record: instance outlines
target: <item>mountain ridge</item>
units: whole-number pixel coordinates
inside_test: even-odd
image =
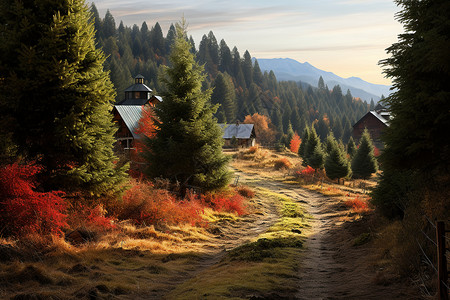
[[[281,58],[265,59],[255,58],[258,62],[260,68],[263,72],[272,70],[275,74],[278,80],[283,81],[300,81],[305,82],[317,88],[318,81],[321,75],[326,85],[331,89],[336,85],[339,85],[344,93],[349,89],[354,97],[358,97],[368,102],[372,99],[376,102],[380,100],[382,95],[387,96],[391,93],[390,90],[391,86],[379,84],[374,84],[366,81],[358,77],[353,76],[346,78],[341,77],[331,72],[319,69],[307,62],[302,63],[290,58]]]

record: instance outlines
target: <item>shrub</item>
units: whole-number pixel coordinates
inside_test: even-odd
[[[255,195],[255,191],[246,186],[241,186],[236,189],[238,193],[242,196],[246,198],[253,198]]]
[[[72,206],[69,210],[68,222],[71,228],[83,228],[88,230],[97,231],[103,231],[112,229],[117,227],[116,226],[113,221],[113,217],[106,217],[107,212],[101,204],[95,205],[92,207],[79,203],[77,203],[72,205]]]
[[[205,224],[202,218],[203,208],[199,200],[195,199],[178,200],[166,190],[154,188],[151,184],[143,182],[135,182],[131,188],[123,196],[123,202],[118,215],[119,219],[130,219],[139,224],[155,225],[162,224],[176,225],[177,224],[188,223],[201,226]]]
[[[246,150],[247,154],[255,154],[258,150],[259,149],[258,146],[254,146],[250,147],[247,151]]]
[[[292,165],[290,161],[286,158],[282,158],[277,160],[274,162],[274,167],[276,170],[285,169],[289,169]]]
[[[242,215],[246,213],[246,210],[244,204],[244,197],[240,194],[228,192],[220,192],[218,193],[212,193],[201,195],[201,200],[204,205],[213,209],[220,212],[228,212],[235,213],[239,215]]]
[[[297,133],[296,132],[290,142],[290,151],[294,153],[298,153],[299,148],[302,141]]]
[[[54,234],[58,235],[62,233],[62,228],[67,227],[65,211],[66,207],[65,200],[61,197],[65,194],[60,191],[40,192],[36,192],[37,184],[35,177],[43,168],[33,163],[21,165],[14,163],[0,168],[0,226],[7,235],[21,236],[32,233],[45,234]]]
[[[359,197],[360,196],[355,197],[355,198],[347,200],[344,202],[346,206],[352,208],[354,211],[359,213],[368,211],[370,209],[366,200]]]

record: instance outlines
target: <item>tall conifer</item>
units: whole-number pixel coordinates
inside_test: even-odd
[[[351,166],[354,178],[362,178],[366,179],[373,173],[375,173],[378,169],[378,164],[374,155],[374,150],[371,138],[369,133],[367,129],[365,129],[362,136],[360,140],[359,146],[352,160]]]
[[[222,132],[213,115],[218,108],[210,104],[211,90],[201,91],[202,83],[205,77],[202,72],[204,68],[196,62],[193,55],[190,51],[191,46],[186,38],[186,28],[184,22],[176,24],[176,38],[170,56],[171,67],[166,69],[161,80],[165,89],[162,94],[164,101],[160,104],[155,112],[157,118],[156,122],[157,128],[155,138],[145,141],[151,150],[144,155],[149,164],[147,173],[151,178],[162,177],[180,183],[183,188],[189,185],[200,187],[205,190],[211,190],[223,187],[229,182],[228,159],[222,152]]]
[[[17,123],[13,137],[18,146],[18,154],[26,155],[31,159],[38,157],[46,169],[47,188],[83,189],[98,194],[114,190],[124,177],[124,168],[115,169],[113,148],[115,128],[112,122],[111,103],[114,99],[115,93],[108,73],[103,70],[104,57],[103,52],[95,48],[94,25],[87,6],[83,0],[41,0],[37,6],[34,1],[17,1],[1,0],[0,5],[1,32],[0,37],[0,73],[3,78],[0,82],[0,99],[7,107],[7,115]]]

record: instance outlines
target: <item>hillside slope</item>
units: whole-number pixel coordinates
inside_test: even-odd
[[[289,80],[305,82],[315,87],[316,86],[321,75],[325,83],[331,90],[335,85],[339,85],[344,93],[348,88],[354,97],[358,97],[368,102],[372,99],[376,102],[381,99],[381,95],[388,96],[390,93],[390,86],[370,83],[356,77],[343,78],[333,73],[318,69],[307,62],[301,63],[295,60],[288,58],[277,58],[273,59],[257,59],[260,67],[262,71],[268,71],[273,70],[279,81],[280,80]]]

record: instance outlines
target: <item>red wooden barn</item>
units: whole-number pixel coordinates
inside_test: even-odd
[[[378,104],[373,111],[370,111],[365,115],[358,121],[353,125],[353,130],[352,135],[355,141],[355,143],[359,143],[359,141],[365,128],[367,128],[370,134],[374,144],[377,148],[382,149],[385,147],[381,139],[381,136],[384,129],[389,126],[390,114],[388,110]]]

